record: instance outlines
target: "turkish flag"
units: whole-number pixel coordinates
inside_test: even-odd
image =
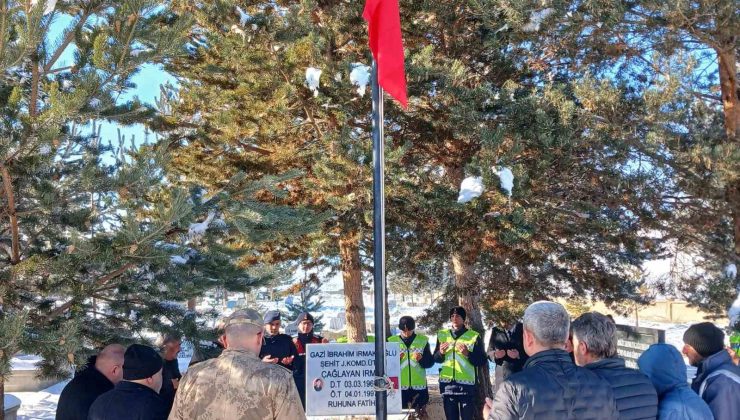
[[[398,0],[366,0],[363,17],[369,23],[369,44],[378,69],[378,79],[380,86],[406,108],[407,104],[406,82],[404,60],[404,54],[400,22],[400,14]]]

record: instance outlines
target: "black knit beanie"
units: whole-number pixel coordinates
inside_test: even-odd
[[[724,349],[724,335],[723,331],[710,322],[702,322],[691,326],[685,332],[683,336],[683,341],[692,347],[703,357],[708,357]]]
[[[409,316],[403,316],[399,319],[399,323],[398,326],[399,330],[415,330],[415,321],[413,317]]]
[[[137,344],[130,345],[124,354],[123,375],[123,379],[128,380],[138,380],[151,377],[161,370],[163,366],[163,361],[159,354],[152,348],[148,346]]]
[[[466,313],[465,309],[461,306],[456,306],[458,307],[453,307],[450,311],[449,315],[450,317],[454,314],[456,314],[460,316],[463,320],[466,320]]]

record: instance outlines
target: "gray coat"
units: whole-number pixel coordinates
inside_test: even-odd
[[[528,359],[522,371],[512,375],[502,384],[495,396],[489,420],[531,419],[542,420],[602,420],[619,419],[613,392],[609,384],[587,369],[575,366],[568,353],[562,350],[548,350],[536,354]]]

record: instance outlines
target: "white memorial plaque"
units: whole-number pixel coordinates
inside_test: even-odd
[[[375,374],[375,343],[350,343],[348,344],[307,344],[306,393],[306,415],[311,416],[375,415],[375,393],[373,385]],[[400,414],[402,407],[399,384],[400,366],[400,351],[398,343],[386,343],[385,371],[393,384],[394,390],[388,392],[387,406],[389,414]]]

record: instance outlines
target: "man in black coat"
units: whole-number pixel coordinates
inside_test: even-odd
[[[117,384],[114,389],[107,392],[97,398],[90,408],[88,420],[166,420],[168,416],[166,404],[158,395],[162,385],[163,378],[162,374],[163,362],[161,357],[153,348],[143,345],[133,344],[125,351],[123,370],[123,380]]]
[[[161,355],[163,359],[163,382],[162,387],[159,393],[160,397],[166,404],[169,412],[174,402],[176,391],[179,385],[179,382],[182,377],[179,369],[178,356],[181,350],[182,340],[180,336],[168,334],[163,336],[160,345]]]
[[[582,315],[572,322],[574,356],[577,365],[585,367],[595,373],[611,385],[615,398],[620,420],[642,420],[655,419],[658,413],[658,399],[656,390],[648,377],[638,370],[626,367],[624,359],[617,357],[617,346],[616,325],[607,317],[597,312],[590,312]]]
[[[494,327],[492,331],[487,352],[489,359],[501,367],[503,381],[512,374],[521,371],[528,357],[525,352],[523,346],[523,324],[520,322],[515,322],[508,330],[500,327]]]
[[[263,318],[264,326],[263,342],[259,356],[264,362],[277,364],[293,372],[293,360],[298,354],[297,350],[292,338],[288,335],[280,333],[281,321],[281,315],[278,310],[267,311]]]
[[[564,349],[569,333],[569,315],[563,306],[553,302],[542,301],[534,303],[527,308],[524,315],[524,348],[529,357],[522,371],[511,375],[498,390],[493,401],[487,399],[483,417],[489,420],[535,419],[540,420],[603,420],[618,419],[618,414],[612,390],[609,384],[587,369],[576,366]]]
[[[61,394],[57,405],[56,420],[87,420],[90,407],[100,395],[112,389],[116,383],[120,382],[123,376],[123,365],[125,348],[118,344],[112,344],[102,349],[98,355],[90,358],[86,367],[82,370],[76,373],[75,377],[66,385]]]

